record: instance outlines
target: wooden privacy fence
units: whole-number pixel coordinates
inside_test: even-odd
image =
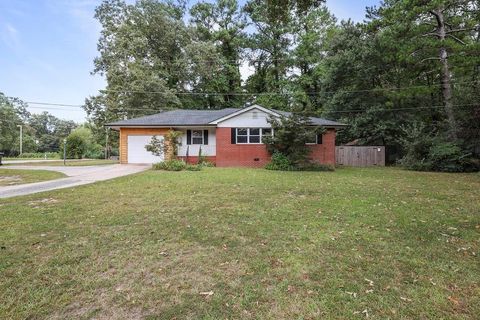
[[[358,167],[369,166],[385,166],[385,146],[337,146],[335,149],[336,164],[341,165]]]

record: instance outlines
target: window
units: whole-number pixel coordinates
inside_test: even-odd
[[[258,144],[262,143],[262,137],[266,135],[272,135],[272,129],[270,128],[237,128],[236,131],[236,143],[241,144]]]
[[[312,138],[305,144],[317,144],[317,135],[315,134],[316,135],[311,135],[313,136],[309,138]]]
[[[239,143],[248,143],[248,129],[246,128],[237,128],[237,138],[236,142]]]
[[[250,128],[249,131],[249,143],[260,143],[260,129],[258,128]]]
[[[191,142],[191,144],[203,144],[203,130],[192,130],[191,133],[192,137]]]
[[[271,136],[272,134],[272,129],[270,128],[262,128],[262,136]]]
[[[316,134],[313,136],[312,137],[311,141],[309,141],[305,144],[322,144],[322,134]]]

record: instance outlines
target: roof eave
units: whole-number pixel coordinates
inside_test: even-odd
[[[217,125],[207,124],[185,124],[181,125],[177,124],[119,124],[112,123],[108,124],[105,124],[104,127],[131,127],[152,128],[162,128],[181,127],[214,127]]]

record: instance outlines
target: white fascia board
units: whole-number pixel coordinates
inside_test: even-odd
[[[259,105],[252,105],[252,106],[239,110],[233,113],[213,121],[208,124],[217,124],[224,121],[237,116],[244,113],[254,109],[267,113],[273,116],[280,117],[281,115],[269,109],[263,107]]]

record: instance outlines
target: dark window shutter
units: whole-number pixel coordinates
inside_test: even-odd
[[[204,138],[204,145],[208,145],[208,130],[203,130]]]
[[[236,144],[236,128],[231,128],[231,144]]]
[[[317,137],[317,144],[322,144],[322,142],[323,134],[318,134]]]
[[[192,133],[191,135],[191,130],[187,130],[187,145],[190,145],[191,143],[191,139]]]

